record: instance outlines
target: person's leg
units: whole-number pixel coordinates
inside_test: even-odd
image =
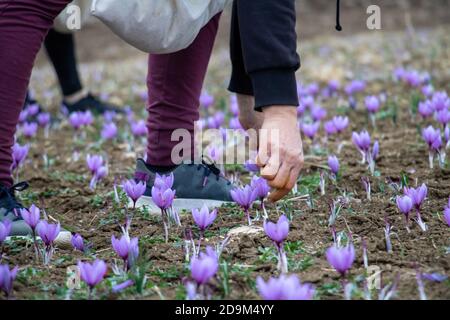
[[[46,36],[44,44],[48,55],[53,65],[59,81],[61,89],[64,96],[69,96],[81,91],[83,87],[78,73],[75,46],[74,35],[71,33],[60,33],[53,29],[51,29]]]
[[[14,142],[14,136],[19,116],[23,106],[31,72],[36,55],[40,48],[46,34],[51,27],[54,19],[71,0],[1,0],[0,5],[0,121],[0,184],[7,187],[12,185],[13,181],[10,170],[12,163],[11,149]]]
[[[149,56],[148,90],[149,94],[148,111],[148,139],[147,164],[154,166],[173,166],[171,155],[173,147],[179,143],[171,141],[172,132],[177,129],[187,129],[194,138],[194,122],[199,119],[199,99],[218,27],[220,15],[217,15],[202,29],[196,39],[188,48],[172,54],[154,55]],[[191,146],[193,147],[193,139]]]

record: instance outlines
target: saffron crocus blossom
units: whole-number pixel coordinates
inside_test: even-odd
[[[357,80],[353,80],[352,82],[348,84],[345,88],[345,93],[349,96],[351,96],[355,94],[356,93],[364,91],[366,85],[364,81]]]
[[[155,187],[163,190],[172,188],[174,183],[174,176],[172,172],[170,175],[162,175],[156,174],[154,185]]]
[[[217,209],[215,209],[210,212],[207,206],[205,204],[200,210],[198,209],[192,209],[192,215],[195,222],[199,228],[202,233],[213,223],[217,216]]]
[[[86,158],[86,162],[89,169],[92,175],[95,175],[99,168],[103,166],[104,162],[103,157],[99,155],[92,155],[92,157],[89,153]]]
[[[84,240],[80,234],[74,234],[71,239],[71,243],[74,249],[83,252],[85,252],[85,249]]]
[[[344,247],[338,247],[336,244],[327,249],[326,256],[327,260],[332,267],[343,277],[347,274],[348,270],[350,270],[355,259],[355,252],[353,244],[351,243]]]
[[[0,249],[3,243],[10,234],[11,230],[11,222],[7,219],[5,219],[2,223],[0,220]],[[1,250],[0,252],[0,259],[1,257]]]
[[[423,183],[420,187],[416,188],[409,188],[405,187],[404,190],[405,195],[409,196],[411,199],[414,207],[416,211],[417,218],[416,220],[418,224],[423,231],[427,231],[427,227],[426,225],[422,219],[421,214],[421,207],[423,203],[427,196],[428,190],[426,185]]]
[[[13,161],[12,170],[14,170],[18,168],[22,165],[26,158],[28,154],[30,148],[28,144],[23,146],[17,143],[15,143],[12,149],[12,155]]]
[[[152,197],[153,202],[161,209],[161,213],[164,227],[165,235],[165,240],[167,244],[169,238],[168,227],[169,229],[168,220],[168,214],[167,210],[171,207],[174,199],[176,191],[165,187],[167,186],[164,182],[159,189],[156,184],[156,182],[151,191]]]
[[[320,127],[320,122],[315,122],[311,124],[309,124],[305,123],[301,125],[302,131],[305,135],[313,141],[314,141],[314,138],[318,131]]]
[[[40,221],[40,209],[33,204],[32,204],[30,208],[28,209],[21,209],[21,216],[25,222],[29,225],[32,230],[35,231],[37,226]]]
[[[22,129],[22,134],[27,138],[32,138],[36,135],[38,128],[38,124],[33,122],[31,123],[25,122],[27,123],[24,123],[21,129]]]
[[[117,254],[124,262],[124,269],[126,270],[131,269],[134,265],[139,254],[138,237],[132,238],[124,234],[119,240],[113,235],[111,239],[113,249]]]
[[[13,283],[17,275],[18,270],[17,266],[12,269],[10,269],[8,265],[4,264],[6,265],[0,265],[0,291],[3,291],[6,296],[7,297],[11,297],[12,292],[13,288]]]
[[[444,216],[444,221],[446,222],[449,227],[450,227],[450,207],[446,207],[444,211],[443,218]]]
[[[176,191],[169,188],[162,189],[164,188],[158,188],[157,186],[153,186],[152,189],[152,199],[155,204],[163,211],[169,209],[172,205],[173,201],[175,197],[175,192]]]
[[[135,284],[133,280],[127,280],[119,284],[113,286],[112,288],[112,292],[114,293],[118,293],[134,285]]]
[[[422,130],[422,136],[424,140],[427,144],[429,149],[429,163],[430,169],[433,169],[434,156],[435,154],[440,148],[442,144],[441,135],[441,131],[438,129],[434,129],[431,125],[426,128]]]
[[[409,196],[405,195],[406,196],[398,196],[396,200],[397,206],[401,213],[403,213],[405,216],[406,222],[406,226],[409,233],[409,216],[411,211],[413,207],[413,202],[411,198]]]
[[[379,110],[381,106],[380,100],[375,96],[369,96],[365,98],[365,105],[369,113],[369,116],[373,127],[376,127],[376,122],[375,115]]]
[[[106,140],[110,140],[114,139],[117,135],[118,131],[117,127],[114,122],[109,122],[111,123],[105,123],[101,132],[101,135],[102,139]]]
[[[422,94],[426,97],[428,98],[433,96],[432,95],[434,94],[434,87],[430,84],[423,86],[421,89]]]
[[[254,176],[251,181],[251,186],[255,191],[255,195],[257,200],[258,198],[261,202],[261,208],[264,212],[264,215],[267,216],[267,214],[265,211],[264,201],[265,199],[268,195],[270,190],[270,186],[268,184],[267,180],[261,177]]]
[[[428,101],[419,102],[418,109],[418,111],[422,118],[425,118],[423,119],[430,117],[434,112],[434,110],[429,100],[426,100]]]
[[[214,97],[207,92],[206,91],[202,93],[200,97],[200,105],[207,109],[214,104]]]
[[[448,109],[450,108],[450,99],[447,94],[446,92],[443,91],[439,92],[435,92],[431,100],[431,104],[432,104],[434,110],[437,112],[441,110]]]
[[[256,281],[258,291],[261,297],[266,300],[312,300],[314,296],[315,292],[315,288],[310,284],[302,284],[299,279],[296,275],[285,275],[283,274],[278,278],[271,277],[266,283],[263,278],[259,276]]]
[[[359,132],[361,133],[353,132],[352,136],[352,140],[354,144],[358,149],[362,155],[362,159],[361,163],[365,163],[367,159],[368,162],[370,158],[370,157],[369,153],[371,144],[371,140],[370,136],[368,132],[364,130],[365,131]]]
[[[49,125],[51,117],[49,113],[39,113],[37,117],[37,121],[40,127],[44,128],[45,127]]]
[[[244,164],[245,169],[250,172],[255,173],[260,171],[260,169],[258,165],[253,161],[249,160],[247,160]]]
[[[69,117],[69,122],[72,127],[76,130],[79,130],[83,125],[83,116],[81,112],[73,112]]]
[[[283,244],[287,237],[289,232],[289,221],[285,215],[281,215],[277,223],[269,222],[264,220],[264,229],[267,235],[274,243],[277,249],[278,253],[278,268],[281,272],[286,273],[288,272],[288,266],[287,259],[286,255],[284,251],[284,246]]]
[[[58,236],[60,232],[60,224],[51,224],[44,220],[41,220],[36,227],[36,231],[39,236],[45,245],[45,251],[43,255],[44,259],[44,264],[46,265],[50,263],[51,258],[53,254],[53,243]]]
[[[412,71],[406,71],[403,75],[403,81],[407,83],[410,86],[416,88],[420,87],[423,83],[423,80],[419,72],[415,70],[410,70]]]
[[[131,123],[131,130],[132,134],[136,137],[145,137],[147,134],[148,133],[146,123],[144,120],[139,120],[139,121]]]
[[[312,119],[316,122],[318,122],[322,120],[327,116],[327,110],[317,105],[311,108],[311,115]]]
[[[211,246],[206,248],[206,253],[202,252],[199,253],[198,257],[193,257],[190,264],[191,277],[196,281],[197,285],[203,285],[209,282],[216,274],[218,270],[219,264],[218,258],[216,253]]]
[[[240,122],[238,117],[234,117],[230,119],[229,124],[229,128],[234,130],[238,130],[243,129],[243,128]]]
[[[81,112],[81,123],[83,126],[87,126],[91,125],[94,121],[94,117],[91,111],[88,110],[84,112]]]
[[[102,282],[106,274],[107,270],[107,266],[105,262],[97,259],[92,264],[87,262],[83,262],[79,261],[77,265],[80,273],[80,277],[82,281],[83,281],[88,285],[89,289],[89,298],[92,298],[92,292],[95,287],[101,282]]]
[[[450,112],[448,109],[444,109],[436,112],[436,119],[442,126],[444,130],[447,126],[447,125],[450,121]]]
[[[342,133],[348,126],[349,125],[349,121],[348,117],[339,116],[335,116],[332,120],[336,129],[338,133]]]
[[[252,224],[250,215],[249,210],[256,199],[256,191],[249,185],[248,185],[243,188],[237,188],[230,191],[230,194],[232,198],[244,211],[247,217],[248,223],[250,225]]]
[[[333,121],[331,120],[324,123],[324,127],[325,133],[329,136],[333,135],[337,133],[337,130],[335,126]]]
[[[142,181],[137,182],[134,180],[126,180],[122,185],[123,190],[125,191],[127,195],[133,202],[133,208],[135,208],[137,200],[142,197],[146,190],[146,183]]]
[[[337,157],[333,155],[330,155],[328,158],[328,166],[336,179],[339,171],[340,166],[339,161]]]

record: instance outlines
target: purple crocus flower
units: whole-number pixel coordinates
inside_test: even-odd
[[[213,105],[214,103],[214,98],[213,96],[208,94],[206,91],[202,93],[200,97],[200,105],[204,107],[206,109]]]
[[[230,110],[232,114],[234,117],[238,117],[239,113],[239,106],[237,100],[237,98],[234,94],[230,99]]]
[[[260,171],[260,169],[258,165],[252,161],[251,160],[247,160],[244,165],[244,166],[247,171],[255,173]]]
[[[421,90],[423,95],[428,98],[432,96],[434,92],[434,89],[432,85],[428,84],[428,85],[423,86]]]
[[[340,133],[342,132],[348,127],[349,121],[348,117],[339,116],[335,116],[332,120],[335,127],[338,133]]]
[[[364,130],[365,131],[359,132],[361,133],[353,132],[352,136],[352,140],[355,145],[359,150],[363,152],[367,152],[369,149],[371,144],[371,140],[370,136],[368,132]]]
[[[318,131],[320,126],[320,122],[315,122],[311,124],[304,123],[301,127],[302,127],[302,131],[306,136],[312,140],[314,140],[314,138]]]
[[[36,229],[37,233],[47,247],[50,247],[58,236],[60,232],[60,224],[53,224],[49,223],[45,220],[42,220],[37,224]]]
[[[83,124],[83,116],[81,112],[73,112],[69,117],[69,122],[72,127],[76,130],[80,129]]]
[[[18,270],[17,266],[12,269],[9,269],[9,266],[5,264],[6,265],[0,265],[0,290],[4,292],[7,297],[10,297],[12,292],[13,287],[13,283],[17,275]]]
[[[24,123],[27,119],[29,115],[27,110],[25,109],[26,110],[22,110],[19,115],[19,123]]]
[[[421,76],[418,71],[414,70],[410,71],[409,71],[404,74],[403,78],[406,83],[412,87],[416,88],[422,85],[423,81],[422,77]]]
[[[405,187],[404,190],[404,194],[408,196],[409,196],[412,201],[412,203],[418,211],[420,208],[427,196],[428,192],[427,186],[423,183],[420,187],[416,188],[409,188]]]
[[[450,207],[446,207],[444,211],[444,219],[448,226],[450,227]]]
[[[315,292],[315,288],[310,284],[301,284],[299,278],[295,275],[285,275],[283,274],[278,278],[271,277],[266,283],[259,275],[256,281],[258,291],[261,297],[266,300],[312,300],[314,296]]]
[[[141,137],[146,136],[148,132],[147,129],[146,122],[143,120],[139,120],[139,121],[131,123],[131,130],[132,134],[136,137]]]
[[[344,277],[348,271],[352,266],[355,259],[355,252],[353,244],[351,243],[344,247],[338,247],[336,244],[327,249],[326,256],[327,260],[332,267]]]
[[[109,123],[105,123],[101,132],[101,135],[102,139],[106,140],[110,140],[115,138],[117,135],[118,131],[117,126],[113,123],[115,122],[111,122]]]
[[[251,220],[249,212],[249,210],[255,200],[257,195],[255,190],[249,185],[248,185],[243,188],[237,188],[230,191],[230,194],[233,200],[243,209],[247,216],[247,219],[250,226],[251,224]]]
[[[107,271],[107,266],[105,262],[101,260],[96,260],[91,264],[87,262],[83,262],[79,261],[78,264],[78,268],[80,272],[80,276],[81,280],[85,282],[89,287],[91,291],[97,285],[103,280],[105,275]]]
[[[337,130],[335,126],[333,121],[331,120],[324,123],[324,129],[327,135],[329,136],[333,135],[337,133]]]
[[[205,204],[200,210],[198,209],[192,209],[192,215],[195,222],[201,231],[202,232],[203,232],[213,223],[217,216],[217,209],[214,209],[214,210],[210,212],[207,206]]]
[[[331,92],[332,93],[333,93],[339,90],[341,85],[339,81],[337,80],[330,80],[328,83],[328,87]]]
[[[314,83],[309,84],[306,88],[307,95],[308,94],[312,96],[316,96],[319,93],[320,89],[320,88],[319,84],[314,82]]]
[[[278,249],[279,248],[280,248],[287,237],[289,232],[289,221],[285,215],[281,215],[277,222],[277,223],[270,222],[266,221],[264,221],[264,229],[268,237],[274,242]]]
[[[113,286],[112,288],[112,292],[117,293],[118,293],[134,285],[134,281],[132,280],[127,280],[119,284]]]
[[[243,129],[241,124],[238,118],[239,117],[233,117],[232,119],[231,117],[229,124],[229,128],[235,130]]]
[[[261,200],[262,201],[266,198],[270,190],[270,186],[268,185],[267,180],[261,177],[254,176],[251,181],[251,186],[255,191],[256,198]]]
[[[104,162],[103,157],[99,155],[92,155],[92,157],[89,153],[86,158],[86,162],[89,169],[92,175],[95,175],[99,169],[103,166]]]
[[[87,111],[81,113],[81,123],[83,126],[87,126],[91,125],[94,121],[94,117],[91,111],[87,110]]]
[[[440,130],[438,129],[434,129],[431,125],[426,128],[422,130],[422,136],[425,141],[428,145],[431,150],[433,147],[434,142],[440,137]]]
[[[49,113],[40,113],[37,117],[37,121],[39,125],[39,126],[44,127],[48,126],[48,125],[50,122],[51,117]]]
[[[345,93],[349,96],[355,95],[354,94],[362,91],[365,89],[366,85],[364,81],[357,80],[353,80],[352,82],[348,84],[345,88]]]
[[[28,105],[27,109],[28,113],[28,115],[32,117],[37,115],[39,113],[40,107],[37,103],[33,103],[33,104]]]
[[[207,283],[210,279],[214,277],[218,270],[219,265],[218,260],[217,254],[215,252],[211,247],[206,247],[206,253],[201,252],[198,257],[193,258],[190,265],[191,275],[198,285],[203,285]]]
[[[2,222],[0,220],[0,247],[8,236],[10,235],[11,229],[11,224],[10,220],[6,219]]]
[[[312,108],[314,106],[315,102],[314,97],[310,95],[305,96],[301,97],[300,102],[300,106],[301,106],[306,110],[308,108]]]
[[[425,100],[427,101],[421,102],[419,103],[418,107],[418,111],[422,118],[427,118],[431,116],[434,112],[434,110],[429,100]]]
[[[153,186],[151,191],[152,197],[153,202],[162,210],[164,211],[171,207],[174,199],[176,191],[169,188],[159,188],[155,185],[156,186]]]
[[[80,234],[76,234],[72,236],[71,243],[74,249],[78,250],[79,251],[83,252],[85,251],[84,240]]]
[[[38,128],[38,124],[34,122],[31,123],[25,122],[22,127],[22,132],[25,137],[30,138],[34,137],[36,135]]]
[[[117,255],[126,263],[125,268],[131,268],[134,263],[139,255],[138,237],[132,238],[124,234],[119,240],[113,235],[111,239],[112,246]]]
[[[40,221],[40,209],[33,204],[32,204],[30,208],[29,209],[23,208],[25,209],[21,209],[21,216],[25,222],[29,225],[32,230],[35,231],[37,226]]]
[[[435,111],[439,111],[445,109],[449,109],[450,105],[450,99],[447,94],[446,92],[442,91],[434,93],[434,94],[431,101],[432,106]]]
[[[162,190],[168,189],[173,187],[174,181],[174,176],[172,172],[171,174],[167,175],[162,175],[156,174],[155,180],[154,182],[154,186],[160,189],[164,189]]]
[[[125,191],[127,195],[133,202],[134,207],[135,207],[137,200],[143,196],[146,190],[146,183],[142,181],[137,182],[133,180],[126,180],[122,185],[123,190]]]
[[[405,195],[406,196],[398,196],[396,200],[397,206],[400,211],[405,215],[407,222],[409,218],[409,215],[413,207],[413,202],[411,198],[409,196]]]
[[[24,161],[28,154],[30,148],[28,144],[23,146],[22,146],[17,143],[15,143],[12,149],[12,155],[13,161],[12,170],[14,170],[18,168]]]
[[[316,122],[323,120],[327,115],[327,111],[323,108],[317,105],[312,108],[311,109],[311,115],[312,119]]]
[[[365,105],[369,113],[375,113],[379,111],[381,105],[379,100],[378,97],[374,96],[369,96],[365,98]]]
[[[441,110],[436,112],[436,119],[445,129],[446,125],[450,122],[450,111],[447,109],[443,109]]]
[[[333,155],[330,155],[328,158],[328,166],[329,166],[332,173],[333,173],[336,177],[339,171],[340,166],[339,161],[337,157]]]

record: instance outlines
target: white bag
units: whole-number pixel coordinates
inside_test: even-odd
[[[93,0],[91,13],[105,23],[114,33],[133,46],[145,52],[158,54],[175,52],[186,48],[194,41],[199,32],[215,15],[223,10],[233,0]]]
[[[54,22],[54,27],[56,31],[63,33],[71,33],[79,29],[75,29],[69,28],[68,22],[70,26],[74,21],[73,20],[74,18],[79,19],[79,25],[80,27],[84,26],[87,21],[91,15],[90,11],[92,0],[75,0],[68,5],[57,17]],[[72,11],[74,9],[70,7],[74,5],[79,7],[75,10],[79,10],[78,12]],[[74,14],[78,15],[80,16],[75,17]]]

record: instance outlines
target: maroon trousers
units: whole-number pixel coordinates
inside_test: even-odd
[[[13,182],[11,175],[12,156],[11,151],[19,115],[22,109],[29,81],[35,58],[48,31],[51,27],[55,18],[71,0],[0,0],[0,183],[10,187]],[[149,64],[150,71],[148,81],[150,96],[148,109],[149,116],[148,163],[155,165],[171,165],[170,156],[172,147],[176,142],[170,142],[171,130],[178,128],[184,128],[192,132],[194,123],[198,116],[198,102],[211,51],[217,30],[219,17],[217,16],[206,26],[193,44],[188,48],[175,54],[161,55],[150,55]]]

